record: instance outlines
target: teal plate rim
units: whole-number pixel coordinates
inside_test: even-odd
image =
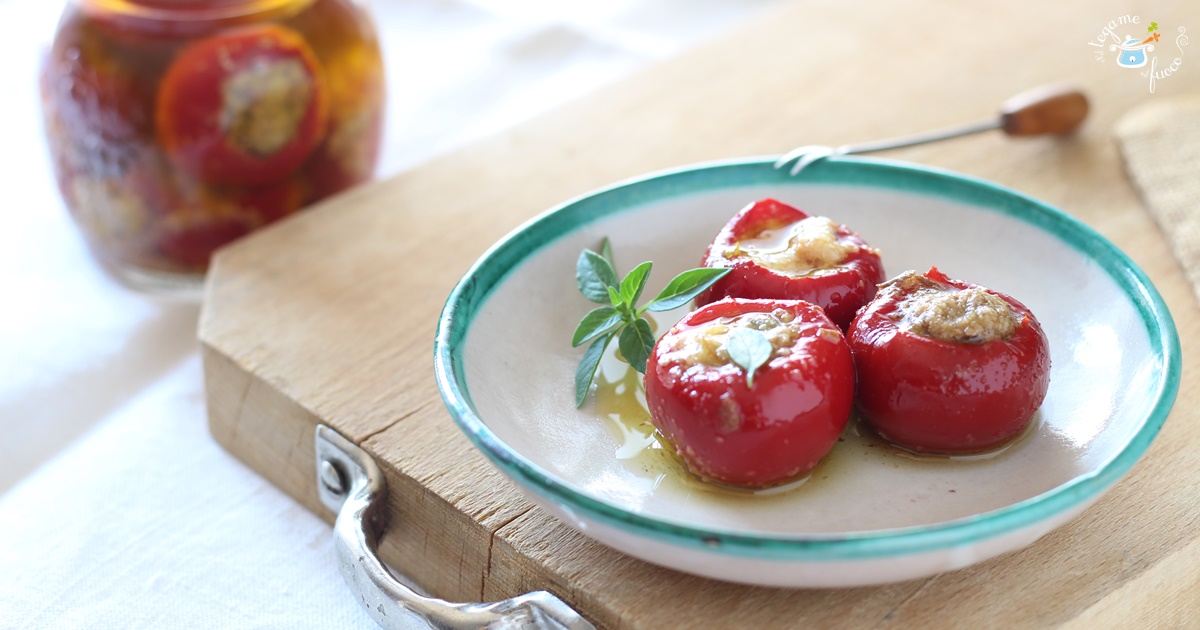
[[[1165,422],[1178,392],[1182,361],[1179,337],[1168,309],[1146,274],[1115,245],[1080,221],[1047,204],[997,184],[942,169],[876,158],[834,157],[810,165],[796,178],[772,167],[776,157],[755,157],[693,164],[628,179],[571,199],[533,218],[498,241],[477,260],[451,292],[439,319],[434,347],[435,376],[446,408],[471,441],[498,467],[529,490],[603,524],[645,538],[734,557],[807,562],[873,559],[929,552],[975,544],[1033,526],[1053,516],[1085,505],[1121,478],[1141,458]],[[775,184],[800,186],[823,184],[879,187],[922,195],[940,197],[1011,216],[1045,230],[1094,261],[1113,279],[1139,311],[1157,361],[1157,401],[1139,430],[1118,454],[1093,470],[1040,495],[998,509],[959,519],[923,526],[833,534],[768,534],[731,531],[674,523],[638,514],[576,490],[504,444],[476,413],[464,380],[462,347],[473,318],[496,286],[514,269],[543,246],[590,222],[660,199],[732,187]]]

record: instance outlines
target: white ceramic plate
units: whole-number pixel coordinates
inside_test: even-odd
[[[743,160],[688,167],[628,181],[565,203],[515,230],[480,259],[451,294],[440,320],[434,360],[445,405],[474,443],[538,503],[591,538],[650,562],[720,579],[767,585],[806,587],[863,585],[913,578],[961,567],[1029,544],[1089,506],[1134,464],[1157,434],[1176,396],[1181,362],[1177,335],[1165,304],[1142,272],[1110,242],[1059,210],[999,186],[939,170],[872,159],[846,158],[821,161],[794,178],[772,168],[770,160]],[[675,274],[698,265],[706,246],[724,223],[746,204],[768,196],[847,224],[881,251],[888,275],[935,265],[951,276],[1009,293],[1032,309],[1050,339],[1052,362],[1050,390],[1030,432],[998,456],[967,460],[913,460],[852,427],[805,484],[785,491],[755,494],[725,491],[696,482],[674,460],[621,435],[620,426],[591,400],[577,411],[573,399],[573,375],[584,349],[569,346],[574,326],[593,305],[577,293],[573,271],[579,252],[611,237],[620,274],[647,259],[655,263],[645,295],[652,296]],[[684,313],[682,309],[659,319],[658,334]],[[620,379],[615,362],[602,366],[607,378]]]

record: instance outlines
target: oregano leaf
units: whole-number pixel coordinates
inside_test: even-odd
[[[736,328],[730,335],[726,344],[726,349],[731,360],[746,372],[747,388],[753,388],[753,378],[757,369],[769,361],[773,353],[774,349],[770,341],[759,331],[747,328]]]
[[[605,350],[616,334],[612,332],[597,338],[586,351],[577,369],[575,377],[575,399],[577,408],[581,407],[589,392],[601,359]]]
[[[581,253],[577,261],[576,270],[576,278],[579,291],[590,301],[600,303],[608,302],[608,288],[620,286],[616,273],[609,261],[600,255],[585,249]]]
[[[640,297],[645,285],[652,266],[652,262],[644,262],[629,272],[621,282],[620,287],[620,293],[623,301],[633,310],[636,306],[636,302]]]
[[[619,310],[629,310],[623,299],[618,288],[610,285],[607,289],[607,295],[612,306],[616,307]]]
[[[625,360],[636,370],[640,373],[645,374],[647,361],[653,349],[655,341],[650,325],[646,320],[638,318],[622,330],[619,339],[619,348]]]
[[[686,304],[729,272],[731,269],[707,268],[698,268],[683,272],[671,280],[668,284],[643,310],[654,312],[670,311]]]
[[[572,347],[577,347],[608,331],[622,321],[622,315],[617,309],[611,306],[603,306],[590,311],[579,323],[572,338]]]

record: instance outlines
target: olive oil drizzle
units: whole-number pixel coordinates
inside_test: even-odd
[[[618,460],[629,460],[640,456],[646,449],[663,449],[663,444],[658,440],[661,436],[652,424],[645,400],[644,390],[638,373],[627,366],[622,376],[616,379],[608,379],[604,373],[597,380],[595,403],[599,415],[607,421],[606,425],[618,443],[615,455]]]

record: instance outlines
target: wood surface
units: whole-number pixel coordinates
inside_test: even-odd
[[[435,319],[453,285],[487,247],[524,220],[565,199],[621,178],[680,164],[734,156],[778,154],[798,145],[865,141],[969,121],[995,114],[1006,97],[1038,84],[1069,80],[1082,85],[1092,97],[1092,117],[1075,137],[1014,140],[992,133],[887,154],[992,180],[1063,208],[1109,237],[1149,274],[1175,317],[1186,357],[1200,340],[1196,300],[1160,232],[1126,179],[1111,128],[1122,114],[1142,103],[1200,91],[1200,57],[1189,58],[1175,76],[1158,83],[1152,96],[1137,73],[1095,60],[1090,42],[1110,18],[1138,14],[1172,32],[1180,23],[1200,34],[1200,3],[1120,1],[1053,3],[851,2],[788,3],[730,35],[505,133],[396,177],[349,193],[221,252],[209,280],[201,328],[212,433],[224,446],[313,510],[330,518],[317,499],[313,474],[312,427],[323,421],[369,451],[386,471],[391,499],[382,555],[438,597],[489,601],[540,588],[557,593],[602,628],[732,627],[1195,627],[1200,621],[1200,418],[1197,379],[1187,365],[1173,414],[1145,458],[1092,509],[1027,549],[948,574],[880,587],[833,590],[768,589],[720,583],[652,566],[597,545],[533,506],[470,445],[443,408],[431,371]]]

